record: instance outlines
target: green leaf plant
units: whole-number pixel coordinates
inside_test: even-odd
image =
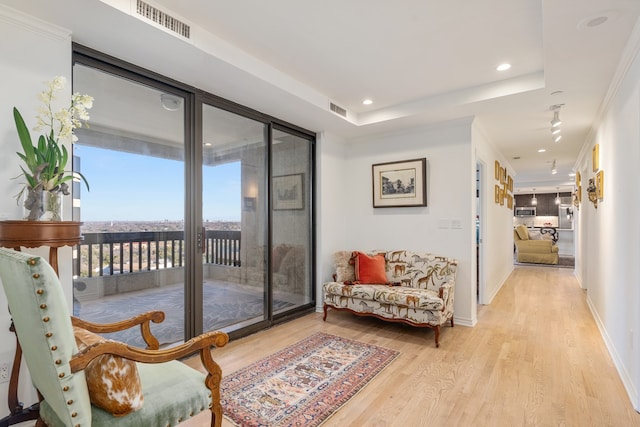
[[[77,140],[72,131],[82,126],[82,121],[86,122],[89,118],[87,110],[92,107],[93,98],[87,95],[73,94],[71,106],[54,113],[51,105],[55,97],[55,93],[63,88],[66,81],[63,77],[57,77],[52,81],[48,83],[48,89],[39,95],[45,106],[40,112],[36,129],[45,129],[49,131],[44,135],[38,135],[37,145],[33,143],[30,133],[24,120],[17,108],[13,108],[14,119],[18,135],[23,152],[16,153],[24,164],[20,166],[22,173],[17,178],[23,175],[27,182],[16,196],[18,202],[23,199],[26,191],[28,196],[24,199],[24,207],[30,212],[26,219],[33,220],[39,219],[42,206],[42,196],[43,192],[66,195],[70,194],[68,182],[77,177],[81,179],[89,190],[88,180],[79,172],[66,169],[69,158],[68,149],[58,141],[63,138],[67,138],[73,141]]]

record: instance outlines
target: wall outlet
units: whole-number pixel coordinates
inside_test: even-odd
[[[9,382],[11,373],[11,364],[7,362],[4,362],[0,363],[0,383],[4,383]]]
[[[462,229],[462,221],[459,219],[452,219],[451,222],[451,228],[454,229]]]

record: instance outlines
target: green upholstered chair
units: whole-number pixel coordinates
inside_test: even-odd
[[[209,332],[172,348],[159,350],[158,342],[150,332],[150,321],[158,322],[164,320],[164,314],[158,311],[146,313],[126,321],[105,325],[90,323],[70,316],[58,277],[46,261],[38,257],[0,247],[0,279],[4,288],[20,345],[34,385],[42,398],[37,426],[70,427],[173,426],[208,408],[212,411],[211,426],[220,426],[222,421],[219,387],[222,371],[211,355],[211,346],[222,347],[228,342],[228,336],[222,332]],[[91,404],[84,369],[91,360],[102,354],[112,354],[137,362],[144,400],[141,408],[126,415],[117,417]],[[144,349],[109,340],[103,340],[79,352],[74,336],[73,325],[94,332],[111,332],[139,324],[148,347]],[[207,376],[175,359],[198,352],[207,372]]]

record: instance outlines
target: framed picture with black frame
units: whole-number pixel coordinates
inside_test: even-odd
[[[408,160],[376,164],[372,165],[373,208],[392,207],[406,207],[427,206],[427,201],[426,158]]]

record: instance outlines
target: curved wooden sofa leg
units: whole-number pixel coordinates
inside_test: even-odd
[[[451,327],[454,327],[454,321],[453,314],[450,320],[451,324]]]
[[[35,424],[35,427],[47,427],[47,424],[39,417],[38,417]]]
[[[326,321],[328,309],[329,306],[325,303],[323,305],[323,310],[324,314],[323,317],[323,321]]]
[[[440,329],[440,325],[438,325],[434,327],[435,331],[435,339],[436,347],[439,348],[439,341]]]

